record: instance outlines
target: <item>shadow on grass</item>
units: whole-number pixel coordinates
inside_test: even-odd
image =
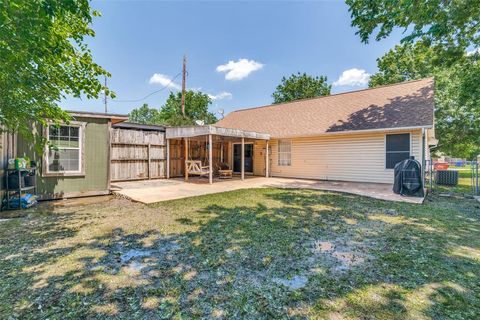
[[[77,236],[80,229],[68,225],[72,219],[83,220],[85,214],[73,213],[51,216],[45,215],[2,229],[0,246],[1,270],[0,316],[26,318],[170,318],[277,318],[296,317],[419,318],[473,317],[479,311],[479,259],[474,256],[479,249],[478,237],[480,227],[476,213],[460,206],[457,210],[437,204],[422,206],[383,202],[356,196],[317,191],[265,189],[241,191],[245,200],[239,202],[238,193],[227,193],[219,200],[213,196],[189,202],[194,207],[188,215],[176,218],[176,223],[190,227],[186,232],[166,235],[155,228],[139,233],[127,232],[121,227],[78,244],[57,248],[51,246],[62,239]],[[179,202],[145,208],[156,214],[166,214],[167,210],[182,210]],[[80,228],[88,228],[93,222],[88,221]],[[141,207],[132,205],[132,214]]]

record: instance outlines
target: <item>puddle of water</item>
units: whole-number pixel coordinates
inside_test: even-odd
[[[166,248],[166,250],[171,251],[177,251],[181,249],[181,246],[177,243],[173,242],[169,244]]]
[[[389,215],[397,215],[397,213],[395,209],[388,209],[384,211],[386,212],[385,213]]]
[[[131,270],[137,271],[141,271],[145,266],[144,264],[136,261],[132,261],[128,266]]]
[[[304,276],[294,276],[294,277],[290,279],[279,278],[275,278],[274,277],[273,282],[280,284],[289,288],[295,290],[302,288],[308,283],[308,278]]]
[[[120,258],[122,263],[125,263],[131,260],[132,259],[137,258],[146,257],[151,255],[151,252],[148,250],[140,250],[132,249],[126,252],[127,253],[122,254]]]

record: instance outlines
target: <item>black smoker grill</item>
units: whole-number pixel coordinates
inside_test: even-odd
[[[394,184],[393,189],[394,193],[399,194],[406,196],[412,196],[423,197],[424,193],[422,177],[422,168],[419,162],[413,159],[415,158],[413,157],[396,164],[394,168]]]

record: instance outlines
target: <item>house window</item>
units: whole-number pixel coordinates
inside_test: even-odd
[[[410,133],[404,134],[390,134],[386,135],[386,169],[393,169],[396,164],[406,159],[409,159],[410,155]]]
[[[47,173],[82,173],[82,156],[83,130],[82,125],[74,125],[48,125],[47,134],[50,145],[46,157],[46,168]]]
[[[291,164],[291,140],[279,140],[278,143],[278,165],[281,166],[290,166]]]

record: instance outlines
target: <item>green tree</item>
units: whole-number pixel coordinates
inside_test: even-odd
[[[383,1],[359,0],[346,0],[352,19],[352,25],[358,28],[357,33],[364,43],[368,43],[369,39],[374,33],[377,41],[389,36],[395,28],[402,28],[408,33],[402,40],[406,42],[413,42],[420,39],[424,39],[435,45],[441,45],[445,48],[457,47],[466,48],[471,45],[478,47],[480,43],[480,6],[478,0],[468,0],[448,1],[442,0],[420,1],[401,0]]]
[[[212,101],[210,97],[206,94],[201,92],[188,90],[185,94],[185,116],[184,118],[181,112],[181,92],[175,93],[170,92],[169,96],[166,102],[160,110],[160,118],[162,123],[173,126],[180,125],[196,125],[195,120],[200,120],[205,122],[205,124],[211,124],[217,121],[216,115],[208,111],[208,108]]]
[[[369,86],[375,86],[396,83],[404,81],[434,76],[438,71],[452,66],[465,58],[465,53],[463,50],[449,51],[442,50],[441,47],[433,48],[423,41],[419,41],[415,43],[406,43],[396,46],[382,57],[377,60],[378,67],[379,71],[375,74],[371,76]]]
[[[34,120],[45,125],[49,119],[55,122],[69,121],[69,115],[58,106],[58,102],[67,95],[78,97],[95,98],[105,89],[99,80],[100,76],[109,76],[109,73],[94,62],[90,51],[84,41],[85,37],[94,36],[94,32],[90,27],[93,17],[100,14],[90,8],[89,0],[2,0],[0,6],[0,128],[10,132],[18,132],[26,138],[34,139],[37,145],[43,145],[44,139],[31,131],[30,126]],[[107,90],[108,94],[112,97],[115,95]]]
[[[148,104],[144,103],[140,108],[134,109],[130,112],[129,117],[129,121],[134,123],[149,124],[162,124],[162,121],[160,116],[160,112],[158,109],[149,107]]]
[[[276,88],[275,92],[272,95],[275,104],[292,101],[300,99],[317,97],[318,96],[325,96],[330,95],[331,85],[327,85],[327,76],[313,77],[305,73],[301,74],[300,72],[296,74],[292,74],[289,78],[282,77],[281,82]]]
[[[378,60],[379,72],[371,78],[371,86],[430,76],[435,76],[436,130],[440,142],[438,150],[452,155],[472,157],[479,152],[479,120],[480,113],[478,81],[480,80],[479,53],[468,56],[464,55],[466,50],[480,47],[480,6],[478,0],[448,1],[439,0],[425,1],[413,1],[399,0],[387,1],[347,0],[352,19],[352,26],[357,27],[357,32],[363,43],[367,43],[372,35],[378,41],[389,36],[395,28],[403,28],[406,33],[401,46],[396,47]]]
[[[442,51],[437,48],[433,48],[421,41],[414,43],[405,43],[396,47],[377,60],[379,71],[370,78],[370,87],[435,76],[435,128],[439,144],[437,150],[453,156],[472,158],[480,153],[480,86],[480,58],[479,54],[457,56],[456,60],[451,60],[451,52]]]

